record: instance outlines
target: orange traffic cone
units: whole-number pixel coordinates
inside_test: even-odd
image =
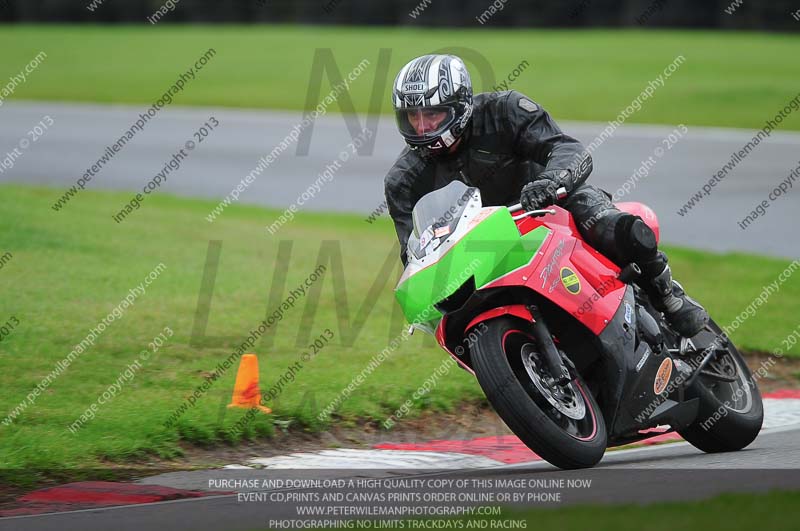
[[[257,408],[265,413],[272,413],[271,409],[260,404],[260,398],[258,362],[257,358],[255,354],[244,354],[241,359],[237,374],[231,402],[227,407]]]

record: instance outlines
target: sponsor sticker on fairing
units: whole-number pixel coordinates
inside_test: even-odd
[[[667,357],[661,363],[654,379],[654,393],[658,395],[662,394],[666,388],[670,378],[673,366],[671,358]]]
[[[580,279],[572,269],[568,267],[562,267],[560,271],[561,282],[566,290],[570,293],[574,295],[580,293],[581,287]]]

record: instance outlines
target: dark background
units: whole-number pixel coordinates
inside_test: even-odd
[[[725,12],[732,0],[555,0],[543,1],[507,0],[504,9],[490,18],[485,25],[491,27],[654,27],[747,29],[791,31],[798,29],[800,23],[790,15],[800,8],[800,0],[745,0],[731,16]],[[175,10],[164,17],[167,22],[211,23],[226,22],[336,24],[362,25],[465,26],[482,27],[475,18],[491,6],[492,0],[433,0],[415,19],[408,15],[423,0],[180,0]],[[86,7],[92,0],[0,0],[0,22],[62,22],[147,23],[145,18],[165,4],[166,0],[106,0],[92,12]],[[649,10],[651,15],[644,20],[640,17]]]

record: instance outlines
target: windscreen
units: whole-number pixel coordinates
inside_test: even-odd
[[[413,232],[408,241],[408,249],[417,259],[422,258],[432,252],[454,232],[469,202],[478,192],[477,188],[467,187],[462,181],[453,181],[446,186],[427,194],[420,199],[415,206],[412,213],[413,225]]]

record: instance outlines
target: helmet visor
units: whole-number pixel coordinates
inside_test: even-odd
[[[448,106],[431,106],[406,109],[397,109],[396,116],[399,132],[407,139],[411,141],[424,142],[435,138],[439,136],[451,126],[455,117],[455,112],[453,108]]]

